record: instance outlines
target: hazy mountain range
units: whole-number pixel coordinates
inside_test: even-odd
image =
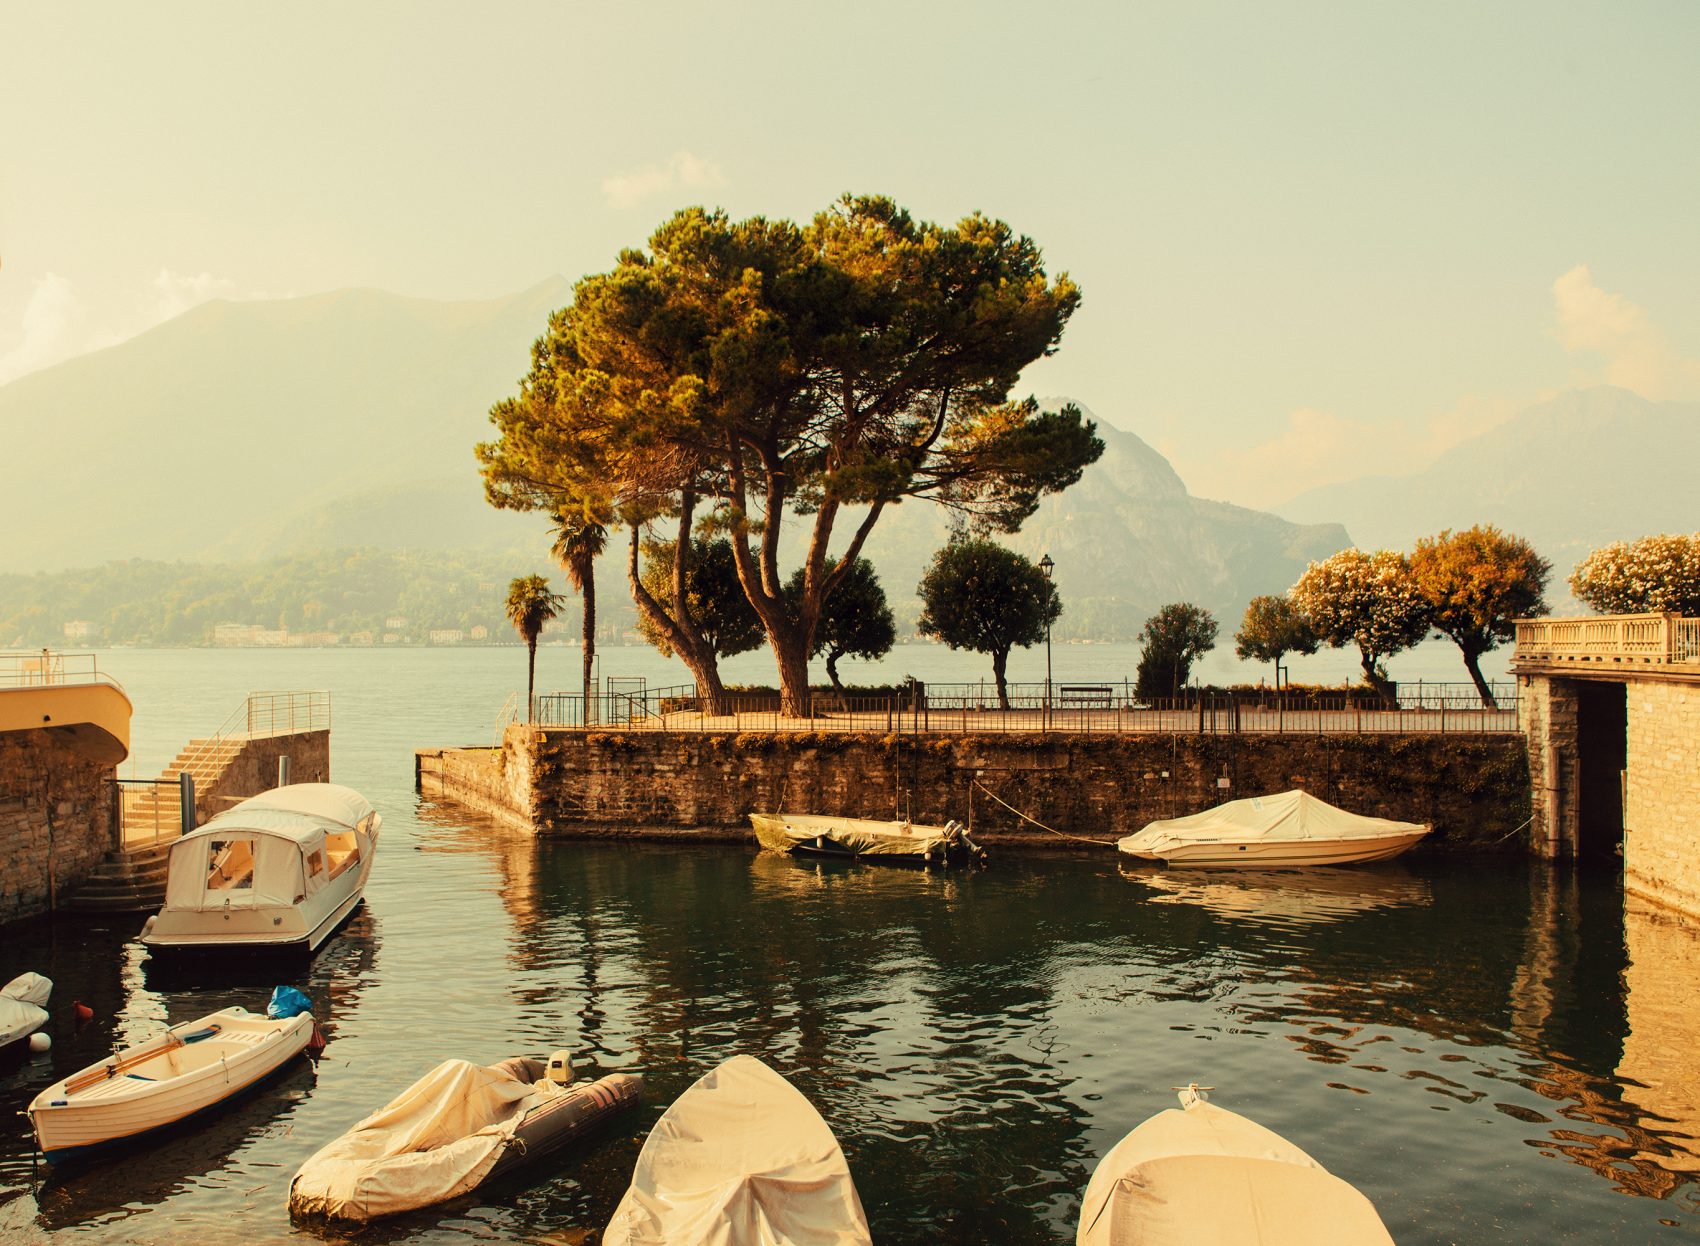
[[[0,445],[7,447],[8,487],[0,493],[0,573],[54,570],[138,558],[239,563],[342,548],[485,551],[515,572],[548,569],[543,519],[494,511],[484,502],[471,447],[488,434],[487,407],[514,388],[549,312],[570,298],[570,285],[558,277],[503,299],[448,304],[359,289],[289,300],[207,303],[136,338],[0,386]],[[1406,545],[1421,533],[1488,520],[1529,536],[1566,571],[1575,551],[1616,536],[1695,526],[1686,474],[1700,443],[1700,407],[1650,403],[1620,389],[1569,393],[1457,447],[1423,473],[1334,484],[1292,500],[1279,516],[1192,497],[1167,460],[1137,436],[1098,418],[1107,451],[1074,488],[1049,500],[1010,544],[1033,557],[1051,554],[1068,608],[1058,634],[1129,638],[1161,603],[1187,599],[1215,610],[1230,634],[1249,596],[1286,589],[1307,562],[1351,543]],[[946,517],[930,504],[909,501],[884,517],[867,547],[902,618],[914,619],[913,585],[947,533]],[[626,599],[620,562],[611,558],[599,579],[610,612]]]
[[[1622,388],[1600,387],[1567,392],[1536,405],[1442,454],[1433,464],[1415,473],[1376,475],[1313,489],[1276,508],[1298,522],[1325,518],[1342,521],[1363,547],[1409,548],[1418,537],[1487,521],[1527,538],[1554,563],[1554,582],[1561,586],[1574,564],[1591,549],[1607,542],[1659,532],[1691,532],[1700,527],[1700,506],[1696,505],[1695,463],[1700,460],[1700,403],[1654,402]]]

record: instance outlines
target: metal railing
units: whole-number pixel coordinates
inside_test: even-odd
[[[1687,618],[1673,612],[1552,619],[1518,619],[1513,663],[1657,665],[1700,663],[1700,618]]]
[[[966,734],[993,733],[1404,734],[1480,734],[1518,731],[1516,685],[1494,684],[1497,706],[1486,708],[1472,684],[1423,684],[1399,689],[1396,701],[1386,701],[1361,688],[1326,692],[1208,693],[1141,703],[1124,696],[1125,681],[1110,684],[1066,686],[1079,694],[1065,701],[1054,684],[1048,705],[1042,685],[1011,686],[1008,707],[1000,704],[994,687],[983,697],[977,685],[920,686],[902,695],[846,696],[817,691],[811,717],[782,714],[778,696],[729,692],[721,713],[711,713],[694,686],[591,696],[560,693],[538,696],[535,724],[546,728],[699,732],[829,732]]]
[[[114,779],[114,812],[116,843],[125,852],[148,847],[179,837],[182,827],[181,786],[179,782],[162,779]]]
[[[42,650],[0,652],[0,688],[27,688],[103,684],[123,690],[121,682],[99,669],[97,655],[90,653],[65,653],[42,648]]]
[[[331,694],[327,691],[308,692],[251,692],[229,716],[213,735],[193,743],[180,758],[182,770],[197,774],[197,764],[216,756],[224,747],[244,741],[317,730],[328,730],[331,725]]]

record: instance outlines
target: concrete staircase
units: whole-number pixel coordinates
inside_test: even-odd
[[[181,775],[188,772],[193,778],[199,804],[201,795],[214,790],[231,762],[239,755],[247,740],[244,736],[191,740],[151,786],[118,788],[120,848],[110,853],[59,907],[67,910],[89,912],[122,912],[158,909],[164,901],[170,845],[181,835]]]

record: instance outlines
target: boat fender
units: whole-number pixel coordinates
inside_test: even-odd
[[[72,1008],[73,1015],[76,1025],[80,1027],[93,1019],[94,1015],[93,1009],[79,1001],[73,1001]]]
[[[315,1021],[306,1050],[311,1058],[316,1059],[321,1056],[327,1044],[327,1038]]]
[[[47,1051],[51,1048],[52,1042],[51,1037],[46,1033],[38,1031],[29,1035],[28,1046],[30,1052],[39,1054]]]

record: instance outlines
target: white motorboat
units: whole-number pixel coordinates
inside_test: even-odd
[[[20,1051],[30,1035],[43,1027],[50,1018],[46,1008],[52,989],[52,981],[41,974],[27,972],[15,978],[0,990],[0,1056],[11,1054],[15,1048]]]
[[[460,1059],[440,1064],[392,1101],[307,1159],[290,1183],[289,1202],[291,1215],[360,1223],[439,1203],[474,1190],[581,1138],[642,1101],[642,1078],[617,1072],[589,1082],[574,1083],[569,1053],[557,1052],[548,1062],[517,1056],[485,1068]]]
[[[1117,848],[1123,853],[1184,866],[1220,866],[1274,869],[1383,860],[1400,854],[1431,832],[1432,826],[1357,815],[1338,808],[1299,789],[1279,794],[1232,801],[1187,817],[1152,822],[1137,833],[1118,840]]]
[[[785,1243],[805,1246],[871,1246],[870,1230],[846,1161],[833,1134],[806,1099],[781,1076],[752,1056],[737,1056],[708,1073],[676,1100],[651,1131],[639,1155],[631,1184],[603,1234],[603,1246],[728,1246],[746,1243]]]
[[[235,1097],[273,1073],[307,1048],[314,1030],[313,1016],[305,1012],[277,1021],[234,1006],[170,1029],[160,1036],[124,1049],[41,1091],[28,1107],[39,1148],[49,1162],[59,1162],[101,1147],[127,1142],[177,1123]]]
[[[1130,1133],[1098,1163],[1083,1200],[1075,1246],[1308,1246],[1392,1246],[1394,1242],[1369,1199],[1281,1136],[1241,1116],[1208,1103],[1202,1088],[1191,1086],[1180,1092],[1181,1108],[1159,1112]]]
[[[372,866],[382,820],[362,795],[345,786],[314,783],[284,786],[243,801],[178,840],[170,849],[165,906],[143,928],[140,942],[156,953],[270,948],[314,952],[360,904]]]
[[[985,859],[985,851],[972,841],[965,827],[953,821],[940,826],[801,813],[750,813],[750,819],[760,844],[771,851],[800,855],[935,864],[971,862]]]

